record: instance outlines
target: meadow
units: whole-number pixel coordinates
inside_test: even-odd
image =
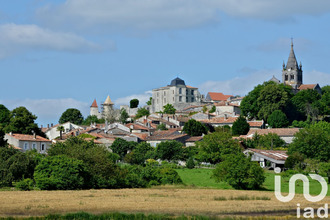
[[[253,217],[257,219],[290,219],[294,217],[296,213],[297,203],[302,207],[321,207],[326,203],[330,203],[330,197],[328,196],[322,201],[318,203],[311,203],[306,200],[302,194],[297,194],[293,200],[287,203],[282,203],[276,199],[272,190],[275,187],[271,180],[275,177],[273,173],[267,173],[267,179],[264,185],[265,189],[258,191],[233,190],[230,186],[225,183],[217,183],[211,178],[212,170],[208,169],[179,169],[177,170],[183,181],[184,185],[161,186],[145,189],[118,189],[51,191],[0,191],[0,217],[28,217],[47,216],[47,219],[74,219],[74,214],[69,215],[66,213],[76,213],[76,215],[90,215],[87,219],[96,219],[101,216],[105,219],[117,219],[108,217],[116,214],[104,214],[107,213],[124,213],[120,219],[172,219],[178,217],[181,219],[211,219],[226,218],[231,219],[235,218],[244,219],[247,217]],[[283,192],[287,189],[285,177],[283,180],[284,185]],[[317,183],[311,187],[318,188]]]

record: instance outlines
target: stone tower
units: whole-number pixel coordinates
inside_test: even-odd
[[[90,107],[90,115],[93,116],[98,116],[96,117],[100,119],[101,118],[101,114],[100,114],[96,100],[95,98],[91,106]]]
[[[103,105],[102,116],[105,119],[109,118],[113,116],[113,110],[114,112],[113,107],[114,103],[111,100],[109,96],[110,95],[108,95],[105,101],[102,105]]]
[[[297,90],[302,83],[303,85],[302,74],[302,67],[301,62],[299,66],[298,65],[295,54],[293,48],[293,41],[291,41],[291,49],[288,60],[286,66],[284,62],[283,64],[282,77],[282,82],[287,85],[291,85],[295,91],[296,90]]]

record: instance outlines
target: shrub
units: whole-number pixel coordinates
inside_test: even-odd
[[[83,161],[72,158],[62,155],[60,156],[51,156],[47,157],[39,163],[35,170],[34,175],[37,187],[41,189],[50,190],[54,190],[61,189],[59,190],[80,189],[85,187],[85,181],[88,177],[85,166],[84,167]]]
[[[241,154],[230,154],[225,157],[225,160],[217,165],[213,173],[213,177],[218,181],[224,181],[226,182],[236,189],[255,189],[259,188],[263,183],[265,179],[264,170],[255,162],[251,162],[250,158],[246,158],[244,154],[240,153]]]
[[[232,134],[235,135],[246,135],[248,132],[250,128],[250,127],[246,120],[243,116],[239,116],[235,122],[233,123],[232,130]]]
[[[24,179],[16,183],[15,187],[20,190],[25,191],[29,191],[33,189],[34,185],[34,183],[32,179],[28,178],[26,179]]]
[[[193,159],[191,156],[186,163],[186,167],[189,169],[191,169],[195,168],[195,164]]]

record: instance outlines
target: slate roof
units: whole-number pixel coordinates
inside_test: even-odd
[[[183,137],[187,136],[187,134],[182,134],[178,132],[178,129],[170,129],[166,130],[162,130],[156,131],[152,134],[153,135],[148,137],[145,139],[149,141],[154,140],[174,140]]]
[[[35,139],[34,136],[35,135],[20,134],[16,134],[12,133],[14,134],[6,134],[18,140],[23,141],[28,141],[45,142],[51,142],[50,140],[40,136],[36,135]]]
[[[178,77],[176,78],[171,81],[171,82],[170,86],[185,85],[185,84],[184,80],[183,80]]]
[[[293,43],[291,43],[291,48],[288,60],[287,62],[286,69],[298,69],[298,65],[295,54],[293,48]]]

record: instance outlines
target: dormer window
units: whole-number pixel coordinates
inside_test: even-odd
[[[294,80],[294,75],[290,75],[290,80]]]
[[[285,75],[285,81],[288,81],[288,75]]]

